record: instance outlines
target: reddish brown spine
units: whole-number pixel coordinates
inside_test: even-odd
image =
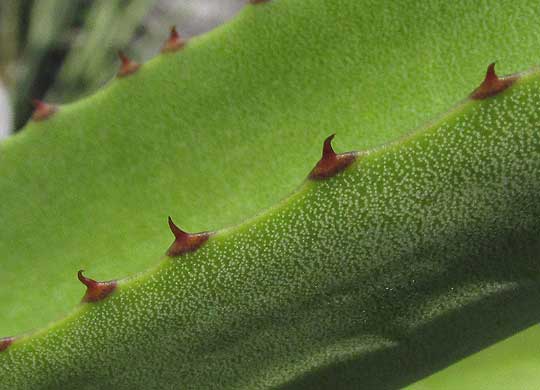
[[[140,64],[132,60],[128,57],[121,51],[118,52],[118,57],[119,57],[121,61],[121,65],[119,70],[117,74],[118,77],[125,77],[134,73],[140,68]]]
[[[185,42],[177,31],[175,26],[174,25],[171,29],[170,35],[161,50],[162,53],[166,53],[175,52],[180,50],[185,46]]]
[[[514,75],[501,78],[498,77],[495,71],[495,63],[491,63],[487,69],[486,75],[484,80],[480,86],[474,90],[470,96],[472,99],[479,100],[485,99],[489,97],[494,96],[510,87],[517,79],[519,77]]]
[[[78,273],[78,278],[87,288],[86,292],[83,298],[82,297],[82,302],[96,302],[100,301],[104,299],[108,296],[116,289],[117,283],[118,282],[114,281],[98,282],[92,279],[88,278],[83,275],[84,270],[80,270]]]
[[[259,4],[268,2],[271,0],[249,0],[249,3],[252,4]]]
[[[321,158],[309,175],[309,179],[314,180],[322,180],[333,176],[345,169],[355,161],[357,157],[357,153],[351,152],[340,154],[336,154],[333,149],[331,143],[335,135],[334,133],[325,139],[323,146],[323,150]]]
[[[35,109],[32,115],[32,120],[37,121],[42,121],[48,118],[52,115],[57,111],[57,107],[53,105],[44,102],[37,99],[32,100]]]
[[[204,232],[191,234],[185,232],[175,225],[170,216],[167,221],[172,232],[175,237],[175,240],[169,248],[166,254],[170,257],[176,257],[186,253],[195,251],[207,242],[211,234],[210,232]]]
[[[7,337],[3,338],[0,338],[0,352],[2,352],[4,351],[13,343],[14,339],[13,337]]]

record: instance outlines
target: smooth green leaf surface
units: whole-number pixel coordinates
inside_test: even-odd
[[[463,390],[506,389],[534,390],[538,388],[539,381],[538,370],[540,363],[540,327],[536,325],[527,330],[471,356],[428,378],[416,384],[406,387],[406,390],[425,390],[458,388]]]

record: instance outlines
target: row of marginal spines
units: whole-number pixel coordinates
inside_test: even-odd
[[[325,139],[321,158],[309,174],[308,179],[316,181],[330,178],[341,172],[357,160],[359,152],[335,153],[332,147],[333,134]],[[174,259],[187,253],[195,251],[205,244],[215,232],[187,233],[174,224],[170,216],[168,222],[175,239],[167,251],[166,255]],[[495,64],[491,63],[488,67],[484,81],[468,96],[474,100],[482,100],[496,95],[510,87],[520,76],[512,75],[500,78],[495,72]],[[86,292],[81,301],[87,303],[101,301],[115,291],[118,281],[114,280],[101,282],[85,277],[82,269],[78,273],[78,278],[86,287]],[[178,33],[175,27],[173,27],[167,40],[161,50],[162,54],[179,51],[185,46],[186,42]],[[36,107],[32,117],[34,121],[45,120],[58,111],[58,107],[38,100],[33,100]],[[126,77],[136,72],[142,66],[119,51],[121,65],[116,77]],[[14,337],[0,338],[0,352],[4,351],[15,341]],[[267,0],[251,0],[250,4],[257,4],[269,1]]]

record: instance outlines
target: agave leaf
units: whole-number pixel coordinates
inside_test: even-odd
[[[0,248],[3,271],[0,275],[1,332],[19,334],[65,315],[81,296],[74,272],[83,267],[99,280],[128,276],[149,268],[144,274],[122,282],[104,302],[82,305],[63,320],[17,341],[0,355],[3,387],[161,388],[178,383],[187,387],[252,388],[275,386],[403,386],[538,320],[536,271],[538,194],[537,75],[529,76],[499,96],[478,102],[467,101],[438,120],[384,149],[372,147],[398,138],[463,98],[480,79],[481,69],[496,57],[510,70],[525,69],[536,61],[535,14],[518,1],[488,5],[430,3],[399,5],[351,1],[330,2],[281,0],[248,7],[232,22],[189,43],[182,52],[159,56],[130,76],[115,81],[94,96],[61,108],[45,121],[30,124],[24,132],[0,145],[0,214],[3,220]],[[317,161],[321,141],[330,131],[339,133],[337,149],[370,149],[353,167],[328,181],[306,182],[280,204]],[[171,238],[163,221],[169,213],[188,230],[220,230],[200,249],[174,262],[161,256]],[[508,14],[521,21],[509,28]],[[244,220],[269,208],[256,219]]]

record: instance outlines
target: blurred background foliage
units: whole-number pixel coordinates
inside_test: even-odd
[[[95,91],[114,75],[118,67],[117,50],[123,50],[136,61],[143,62],[156,54],[167,37],[171,26],[176,25],[179,32],[185,38],[207,31],[231,17],[245,4],[245,0],[0,0],[0,136],[19,129],[25,124],[33,110],[32,98],[55,103],[64,103],[76,100]]]

